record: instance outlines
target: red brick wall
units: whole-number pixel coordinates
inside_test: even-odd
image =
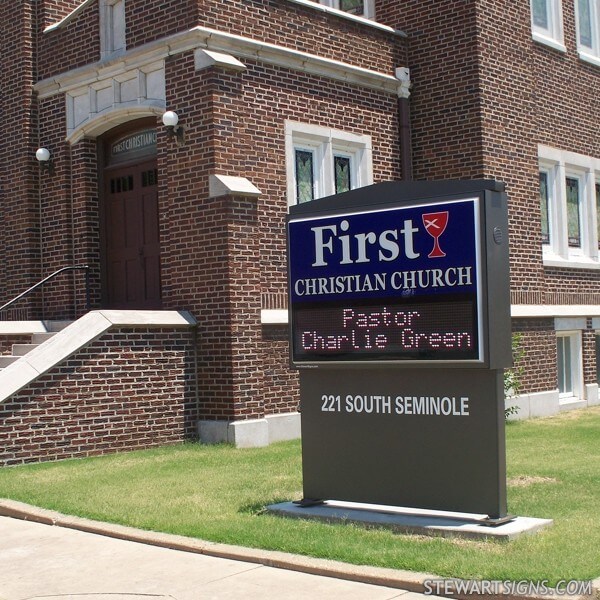
[[[193,331],[183,331],[122,329],[112,330],[53,369],[0,405],[0,466],[103,454],[176,443],[195,436],[197,408],[193,384]]]
[[[231,0],[225,4],[218,0],[203,0],[198,2],[200,8],[199,25],[221,30],[341,61],[392,75],[395,67],[405,64],[404,41],[390,33],[357,23],[344,18],[325,14],[310,8],[279,0]]]
[[[100,197],[98,170],[98,158],[97,141],[84,138],[70,149],[70,161],[73,220],[73,249],[72,260],[74,265],[90,265],[90,300],[91,308],[99,308],[101,304],[100,259]],[[73,313],[78,317],[85,311],[86,302],[85,291],[85,275],[79,271],[74,280],[74,299]]]
[[[543,144],[599,158],[597,89],[599,84],[599,69],[583,62],[577,57],[574,2],[563,3],[564,34],[567,53],[560,53],[532,40],[529,2],[510,3],[486,0],[440,2],[415,0],[382,0],[376,4],[378,20],[401,29],[408,34],[409,64],[413,86],[411,102],[415,172],[416,178],[469,177],[495,178],[507,183],[510,203],[511,279],[513,293],[570,292],[572,297],[567,303],[585,303],[581,294],[598,293],[600,282],[597,272],[543,268],[541,252],[537,144]]]
[[[403,40],[390,33],[352,22],[346,19],[324,14],[301,6],[275,0],[231,0],[226,3],[216,0],[128,0],[126,4],[126,45],[130,49],[179,32],[186,31],[198,25],[284,46],[338,60],[391,75],[396,67],[404,64],[406,60]],[[100,60],[99,14],[98,3],[94,2],[68,23],[58,29],[41,35],[39,79]],[[49,18],[41,18],[40,30],[47,26]]]
[[[482,130],[479,116],[480,100],[478,90],[478,28],[474,2],[455,0],[440,2],[436,0],[384,0],[376,4],[377,19],[407,34],[407,65],[410,69],[412,86],[410,101],[411,113],[414,179],[482,178],[483,174],[483,157],[481,147]]]
[[[513,333],[520,334],[524,353],[521,363],[524,369],[524,373],[521,383],[521,394],[540,392],[557,389],[557,360],[556,337],[553,319],[514,319],[513,324]]]
[[[287,213],[285,153],[285,119],[327,126],[359,134],[372,133],[375,182],[400,177],[396,96],[246,60],[247,71],[234,74],[215,69],[195,72],[191,54],[171,58],[167,64],[168,106],[176,108],[185,131],[185,144],[180,146],[159,136],[159,165],[163,240],[163,300],[165,308],[190,309],[199,321],[199,385],[203,418],[255,418],[296,406],[295,390],[288,386],[296,380],[287,367],[286,341],[279,336],[277,349],[264,358],[263,352],[272,340],[262,338],[266,330],[260,323],[261,297],[283,304],[286,287],[285,217]],[[206,200],[208,173],[246,177],[263,192],[258,199],[219,198]],[[280,378],[280,384],[276,384],[266,370]]]
[[[56,29],[42,34],[44,27],[56,23],[59,19],[50,21],[40,16],[39,30],[38,79],[43,79],[59,73],[65,72],[100,60],[99,2],[95,1],[89,5],[69,22]],[[70,7],[74,2],[68,2],[64,5]]]
[[[298,378],[298,371],[289,369],[289,358],[288,327],[284,325],[263,325],[262,332],[261,355],[263,359],[264,383],[264,395],[265,415],[284,413],[298,410],[299,397]]]
[[[574,2],[563,2],[564,37],[568,52],[562,53],[532,41],[528,3],[515,3],[508,5],[490,0],[479,0],[478,5],[479,22],[482,33],[480,40],[482,72],[481,85],[486,161],[485,175],[507,181],[511,205],[512,279],[513,291],[530,291],[537,289],[546,293],[567,294],[571,296],[567,304],[586,304],[585,295],[600,293],[600,278],[597,271],[543,268],[541,254],[538,167],[538,143],[586,155],[600,157],[600,141],[598,134],[597,90],[600,83],[600,72],[596,68],[581,62],[577,55],[574,16]]]
[[[41,279],[64,267],[74,265],[73,248],[73,231],[72,218],[75,214],[72,202],[71,150],[66,141],[65,102],[63,96],[54,96],[39,102],[40,120],[39,134],[40,144],[50,150],[54,166],[54,174],[42,173],[40,179],[40,197]],[[43,318],[60,319],[73,318],[73,287],[75,282],[81,284],[84,276],[64,273],[44,286],[44,307]]]
[[[185,31],[199,24],[198,19],[199,11],[204,3],[197,0],[127,0],[125,4],[127,29],[126,30],[126,43],[128,49],[136,47],[167,36],[180,31]]]
[[[64,18],[79,6],[80,6],[83,0],[42,0],[41,4],[42,8],[41,12],[43,17],[43,27],[47,27],[58,22]]]
[[[31,91],[35,76],[32,50],[35,39],[34,30],[35,16],[33,12],[35,4],[25,0],[0,3],[0,21],[2,25],[2,35],[0,41],[0,55],[4,58],[0,75],[0,111],[4,124],[0,152],[0,190],[2,197],[0,204],[0,221],[2,228],[0,239],[0,305],[23,291],[39,278],[39,210],[37,194],[38,170],[34,155],[36,147],[35,125],[37,121],[37,112]],[[33,305],[32,299],[19,306]]]
[[[533,41],[531,33],[529,3],[501,3],[490,0],[478,0],[481,65],[481,98],[484,135],[485,176],[507,181],[510,204],[511,266],[512,297],[515,303],[564,304],[600,304],[600,274],[594,270],[549,268],[542,265],[538,171],[538,143],[600,158],[600,140],[598,136],[597,90],[600,83],[600,70],[580,62],[577,56],[574,16],[574,2],[563,2],[564,37],[568,52],[561,53]],[[523,393],[556,389],[556,335],[551,321],[537,320],[529,330],[520,318],[514,326],[527,328],[524,334],[527,365]],[[583,331],[584,381],[589,384],[596,381],[594,340],[591,332]]]
[[[592,328],[592,319],[587,319],[586,328],[582,333],[583,357],[583,376],[585,384],[595,383],[597,382],[596,359],[596,350],[595,343],[596,333]]]
[[[414,176],[418,179],[493,177],[507,182],[510,204],[512,298],[515,303],[600,304],[600,275],[583,270],[544,268],[540,257],[537,143],[600,157],[597,117],[598,68],[580,62],[576,55],[573,3],[563,5],[567,54],[558,53],[532,42],[528,2],[508,3],[495,0],[378,0],[376,10],[378,20],[405,31],[407,39],[282,0],[166,0],[127,0],[128,49],[200,25],[320,55],[389,74],[398,66],[410,66],[412,83],[411,105]],[[199,320],[199,376],[203,418],[257,417],[294,406],[294,374],[287,369],[286,341],[281,328],[260,327],[260,308],[284,308],[286,287],[284,222],[287,213],[284,129],[285,118],[373,136],[374,182],[401,178],[396,96],[246,59],[247,70],[239,74],[210,69],[195,73],[191,51],[166,60],[167,106],[177,111],[186,134],[186,144],[179,146],[158,129],[159,198],[163,255],[163,299],[165,308],[189,308]],[[94,302],[99,303],[99,245],[95,143],[85,139],[71,149],[65,144],[64,97],[58,96],[40,101],[40,131],[29,87],[32,81],[99,60],[98,5],[94,2],[64,28],[40,36],[39,73],[35,74],[31,52],[36,26],[31,4],[20,1],[0,8],[5,23],[16,14],[1,43],[2,50],[17,57],[2,74],[2,115],[15,105],[26,107],[16,130],[10,129],[0,149],[0,183],[7,202],[0,203],[0,217],[8,228],[0,242],[0,293],[16,292],[65,263],[88,262],[93,266]],[[525,328],[529,370],[523,392],[555,388],[555,337],[549,320],[518,321],[514,327]],[[263,192],[259,199],[208,198],[208,175],[214,173],[247,177]],[[41,196],[37,194],[38,172],[32,153],[39,144],[49,145],[56,159],[57,175],[41,179]],[[38,18],[38,30],[53,17],[61,18],[74,8],[73,0],[46,0]],[[48,310],[55,317],[74,300],[73,280],[69,277],[59,284]],[[24,86],[13,86],[15,80],[24,73]],[[589,339],[584,360],[591,364]],[[18,128],[28,132],[24,142]]]
[[[413,120],[414,169],[416,178],[493,178],[506,182],[509,199],[512,302],[518,304],[600,304],[600,275],[597,271],[550,268],[542,266],[538,170],[538,143],[600,158],[597,91],[600,84],[598,68],[582,62],[577,56],[574,9],[574,2],[563,2],[564,34],[567,53],[560,53],[532,40],[529,3],[480,0],[437,2],[433,0],[379,0],[376,9],[377,19],[406,32],[412,81],[411,108]],[[523,386],[523,393],[556,389],[556,341],[551,320],[515,321],[516,330],[524,329],[526,376]],[[591,366],[594,355],[590,340],[584,343],[586,381],[593,381]]]
[[[285,218],[287,214],[287,199],[284,128],[286,119],[314,125],[324,125],[351,133],[372,135],[374,183],[401,177],[398,131],[397,98],[393,95],[332,81],[324,78],[244,60],[248,70],[241,74],[231,74],[215,71],[213,103],[215,162],[215,172],[248,177],[263,193],[258,201],[260,236],[261,289],[264,295],[285,295],[286,288]]]

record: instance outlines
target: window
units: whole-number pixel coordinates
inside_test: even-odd
[[[372,183],[372,157],[370,136],[353,134],[328,128],[286,121],[286,158],[288,185],[288,204],[304,203],[319,198],[351,190]]]
[[[561,0],[530,0],[532,35],[535,40],[553,47],[562,51],[566,51],[563,41],[562,12]]]
[[[126,50],[125,35],[125,0],[101,0],[100,5],[101,56],[105,59],[122,53]]]
[[[597,229],[596,227],[597,235],[598,247],[600,250],[600,182],[596,182],[595,185],[596,207],[596,211]]]
[[[314,172],[314,151],[310,149],[305,149],[297,147],[294,148],[295,156],[296,197],[297,203],[304,203],[313,200],[316,194]]]
[[[539,190],[541,238],[545,265],[581,268],[600,268],[599,254],[600,242],[600,160],[585,156],[540,146]]]
[[[352,176],[353,172],[352,163],[352,155],[334,154],[334,167],[335,189],[336,194],[348,191],[354,187],[352,183]]]
[[[362,16],[368,18],[374,18],[374,11],[373,0],[320,0],[320,4],[321,4],[358,16]]]
[[[580,184],[579,179],[574,177],[566,177],[567,222],[568,242],[569,247],[574,248],[581,248],[581,207]]]
[[[559,397],[559,401],[566,401],[579,399],[581,395],[581,335],[579,332],[562,332],[557,332],[557,368]]]
[[[550,218],[549,195],[549,173],[546,171],[540,171],[539,175],[540,193],[541,224],[542,236],[542,244],[550,244]]]
[[[578,45],[580,56],[584,59],[600,65],[600,0],[576,0],[577,36]]]

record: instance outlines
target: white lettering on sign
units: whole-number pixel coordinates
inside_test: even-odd
[[[401,246],[398,240],[402,237],[402,249],[405,257],[412,260],[418,258],[421,254],[414,251],[414,234],[420,230],[413,226],[413,221],[409,219],[404,221],[402,228],[385,230],[378,235],[374,232],[364,232],[353,234],[338,235],[338,225],[329,225],[311,228],[314,238],[315,261],[311,265],[315,267],[327,266],[331,257],[337,258],[337,263],[341,265],[367,263],[371,262],[369,250],[373,247],[377,252],[377,257],[380,262],[389,262],[397,259],[401,252]],[[348,232],[351,224],[345,219],[339,223],[339,231],[343,233]]]
[[[458,397],[422,396],[398,396],[395,400],[395,412],[399,415],[424,415],[465,416],[469,416],[469,397]]]
[[[141,132],[127,137],[114,143],[111,148],[111,154],[115,156],[120,154],[138,149],[152,147],[156,145],[157,135],[155,130],[149,130],[147,131]]]
[[[294,283],[294,293],[300,297],[388,291],[393,290],[400,290],[411,291],[419,289],[466,287],[473,285],[473,272],[471,266],[461,266],[444,269],[433,269],[398,271],[389,274],[384,272],[382,273],[346,275],[297,279]]]
[[[343,399],[341,395],[333,395],[324,394],[321,398],[321,412],[328,412],[354,414],[382,414],[408,416],[414,416],[423,415],[427,416],[462,417],[469,416],[469,397],[443,396],[424,396],[402,395],[395,396],[387,395],[374,395],[348,394]]]

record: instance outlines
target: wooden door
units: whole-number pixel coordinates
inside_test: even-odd
[[[157,191],[157,177],[156,162],[152,160],[137,165],[105,169],[105,215],[104,219],[106,302],[108,308],[137,309],[156,309],[161,307],[160,256]]]

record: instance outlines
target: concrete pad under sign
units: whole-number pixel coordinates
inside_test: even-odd
[[[506,541],[511,541],[523,535],[537,532],[552,525],[554,520],[526,517],[515,517],[510,521],[500,525],[492,526],[477,522],[477,516],[465,515],[458,513],[446,513],[439,511],[422,511],[401,508],[338,502],[330,502],[304,507],[292,502],[285,502],[268,506],[267,510],[273,514],[293,518],[315,519],[331,523],[351,523],[368,527],[379,527],[389,529],[397,533],[449,537],[461,537],[474,539],[483,538],[491,538]]]

